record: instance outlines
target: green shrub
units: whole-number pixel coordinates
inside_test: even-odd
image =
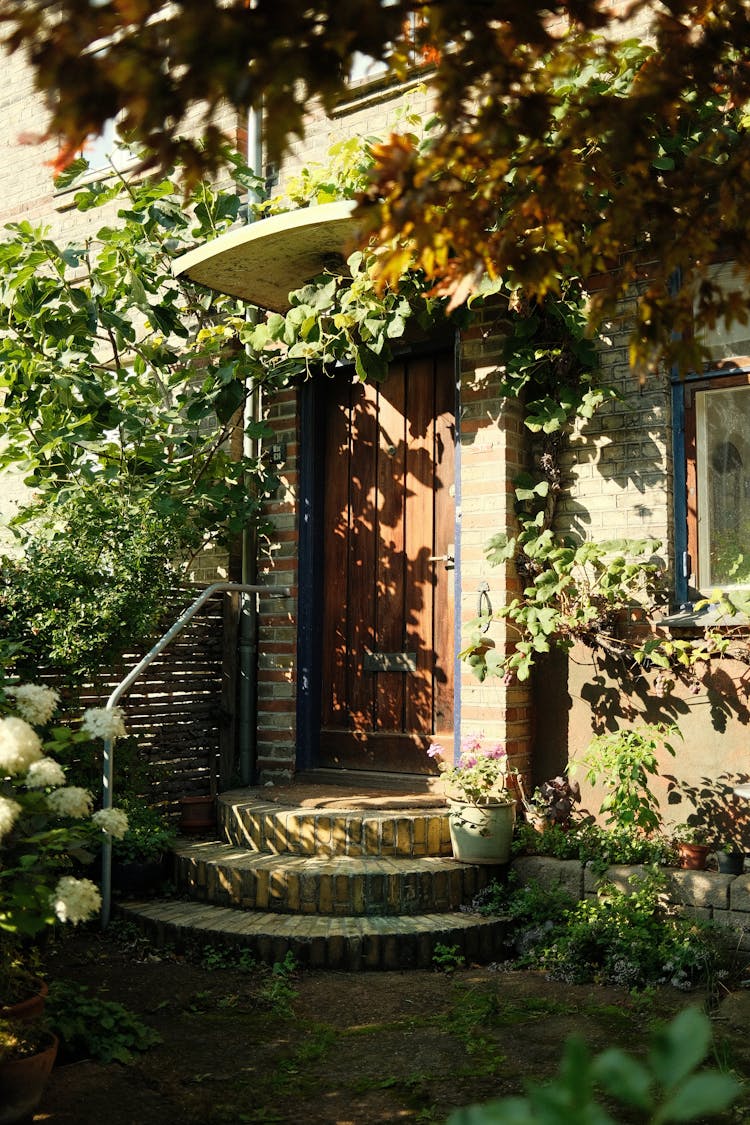
[[[473,909],[484,915],[503,915],[514,920],[520,926],[536,926],[551,922],[559,923],[575,904],[575,900],[561,887],[545,888],[533,881],[521,885],[512,872],[505,883],[493,881],[476,896],[472,905]]]
[[[551,824],[539,831],[526,824],[519,825],[514,838],[513,851],[515,855],[537,855],[560,859],[577,859],[592,866],[595,871],[603,872],[610,866],[618,864],[667,864],[673,855],[670,843],[664,836],[648,835],[634,828],[605,828],[586,820],[565,828]]]
[[[152,1029],[146,1026],[135,1014],[117,1002],[99,999],[90,995],[86,987],[68,982],[52,982],[46,1006],[46,1012],[51,1029],[60,1037],[62,1050],[69,1060],[89,1058],[106,1063],[114,1061],[128,1063],[133,1060],[133,1052],[143,1052],[161,1042],[161,1037]]]
[[[149,807],[145,802],[132,799],[128,799],[120,803],[128,818],[128,830],[121,839],[114,839],[112,845],[112,857],[120,862],[148,862],[157,860],[174,846],[177,835],[175,827],[156,809]]]
[[[18,657],[19,673],[36,672],[39,666],[52,666],[74,679],[95,675],[102,665],[119,656],[127,647],[149,635],[163,614],[165,598],[176,582],[171,562],[177,551],[177,536],[168,523],[151,511],[145,501],[137,503],[102,494],[95,502],[90,496],[76,497],[43,513],[45,519],[26,529],[21,558],[0,558],[0,637],[23,644],[23,655]]]
[[[670,913],[665,899],[663,878],[654,870],[644,878],[631,880],[632,890],[624,892],[607,883],[602,886],[597,897],[582,900],[569,910],[549,938],[527,954],[527,962],[544,969],[555,979],[577,983],[589,981],[637,989],[651,983],[667,983],[686,990],[710,976],[719,965],[719,946],[712,930],[703,923]]]

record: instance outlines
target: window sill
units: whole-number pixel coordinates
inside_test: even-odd
[[[746,628],[750,623],[746,614],[740,613],[730,615],[722,611],[716,606],[707,606],[702,609],[688,608],[683,607],[678,611],[663,618],[658,622],[658,626],[666,628],[673,632],[684,630],[727,629]]]

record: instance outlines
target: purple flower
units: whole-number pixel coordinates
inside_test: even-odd
[[[501,744],[497,744],[493,747],[491,747],[484,751],[486,757],[497,760],[505,758],[507,755],[505,748]]]
[[[432,743],[427,750],[427,755],[432,758],[442,757],[443,753],[443,749],[441,745],[436,743]]]
[[[483,735],[482,733],[479,734],[467,735],[462,738],[461,743],[461,749],[462,753],[479,752],[481,751],[481,742]]]

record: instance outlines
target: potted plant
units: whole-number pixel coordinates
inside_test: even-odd
[[[11,1125],[30,1120],[39,1104],[56,1058],[58,1047],[58,1039],[41,1020],[19,1022],[2,1019],[0,1026],[0,1125]]]
[[[11,1020],[17,1022],[23,1022],[38,1018],[43,1014],[48,987],[45,981],[41,979],[35,950],[24,948],[20,942],[16,942],[9,936],[0,941],[0,1020]]]
[[[718,845],[716,852],[718,868],[720,873],[735,875],[743,874],[745,857],[744,850],[735,841],[729,840]]]
[[[711,846],[706,827],[691,821],[675,826],[672,832],[672,838],[677,856],[679,867],[696,870],[705,870],[708,856],[711,850]]]
[[[436,743],[428,749],[429,756],[437,760],[444,784],[449,808],[449,826],[454,857],[465,862],[489,864],[503,864],[509,861],[515,813],[515,801],[506,788],[510,774],[506,750],[499,744],[483,745],[482,734],[466,736],[462,741],[459,759],[452,766],[445,761],[443,747]]]
[[[144,802],[130,799],[122,803],[128,819],[128,828],[122,837],[112,841],[112,878],[113,886],[124,893],[139,894],[155,889],[165,879],[167,858],[176,840],[176,831],[167,818]]]
[[[561,776],[554,777],[535,789],[531,798],[527,798],[521,776],[517,774],[516,779],[523,807],[526,822],[541,833],[550,825],[557,825],[563,828],[569,828],[575,804],[579,803],[581,795],[579,784]]]

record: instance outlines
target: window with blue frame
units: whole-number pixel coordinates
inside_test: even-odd
[[[735,322],[730,325],[719,323],[701,338],[710,355],[704,372],[673,382],[675,432],[675,540],[678,565],[676,592],[678,603],[685,606],[714,589],[750,589],[750,325]],[[714,280],[728,287],[737,287],[738,281],[729,262],[714,268]]]

